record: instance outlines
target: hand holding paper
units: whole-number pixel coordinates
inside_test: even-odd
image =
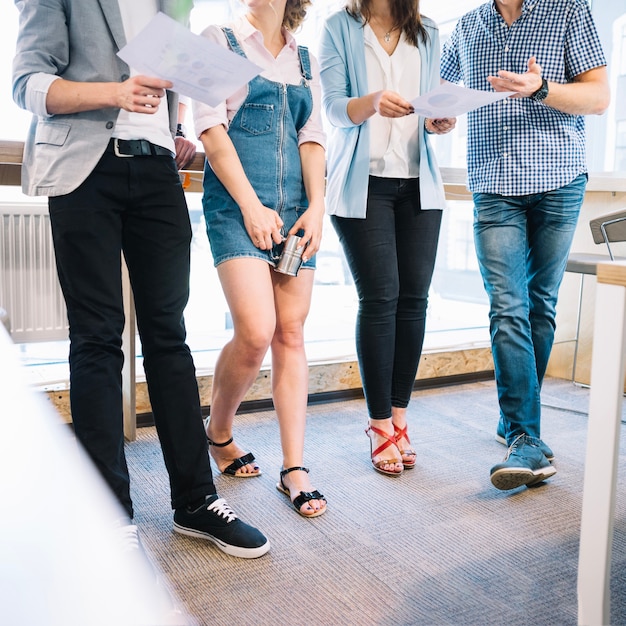
[[[212,106],[217,106],[263,70],[247,59],[210,41],[204,37],[195,34],[163,13],[158,13],[138,35],[119,51],[118,55],[136,71],[152,76],[171,81],[173,85],[172,90],[184,95]]]
[[[428,118],[446,118],[455,117],[496,101],[503,99],[513,94],[513,92],[492,92],[470,89],[450,83],[443,83],[436,88],[425,94],[414,99],[411,103],[414,107],[415,113]]]

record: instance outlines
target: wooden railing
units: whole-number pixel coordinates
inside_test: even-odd
[[[22,142],[8,141],[0,141],[0,185],[20,185],[21,167],[24,145]]]

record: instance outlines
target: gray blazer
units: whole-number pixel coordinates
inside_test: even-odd
[[[121,82],[129,77],[129,67],[116,54],[126,43],[118,0],[14,0],[20,12],[19,33],[13,67],[13,96],[16,103],[35,114],[26,140],[22,168],[22,190],[29,195],[55,196],[67,194],[77,188],[93,170],[104,152],[112,134],[119,112],[119,108],[108,108],[72,114],[47,116],[38,115],[27,87],[29,79],[39,73],[58,76],[73,81],[100,82]],[[160,11],[184,23],[188,22],[189,12],[193,4],[190,0],[159,0]],[[169,91],[167,96],[172,134],[174,137],[177,119],[177,95]]]

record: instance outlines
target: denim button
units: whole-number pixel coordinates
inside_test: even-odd
[[[114,122],[112,121],[108,121],[106,124],[106,128],[108,129],[112,129],[114,126]]]

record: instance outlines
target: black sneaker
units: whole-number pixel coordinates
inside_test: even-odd
[[[507,441],[504,432],[505,434],[504,424],[502,418],[499,420],[495,437],[495,440],[503,445],[508,447]],[[538,444],[543,453],[548,460],[548,461],[553,462],[555,458],[554,454],[552,450],[543,440],[539,439]]]
[[[539,440],[527,436],[523,434],[517,437],[509,448],[503,462],[492,467],[491,472],[491,482],[497,488],[503,490],[509,490],[525,485],[530,487],[543,481],[556,473],[556,469],[552,466],[537,443]]]
[[[270,544],[267,538],[258,530],[240,520],[223,498],[213,495],[207,497],[206,502],[194,511],[188,507],[176,509],[174,515],[174,530],[179,533],[193,537],[209,540],[216,544],[218,548],[227,554],[242,558],[257,558],[268,552],[270,548]]]

